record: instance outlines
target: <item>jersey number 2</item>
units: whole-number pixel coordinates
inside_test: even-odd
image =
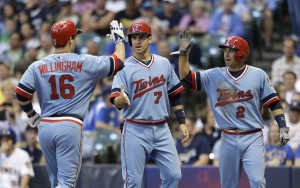
[[[69,74],[65,74],[59,77],[59,86],[60,94],[64,99],[68,99],[72,98],[75,94],[75,90],[74,86],[69,83],[65,83],[65,79],[66,80],[70,82],[73,82],[74,80],[74,78]],[[51,90],[52,92],[50,96],[51,98],[51,100],[59,99],[59,96],[57,92],[56,78],[53,74],[49,79],[49,83],[51,84]]]
[[[245,111],[246,111],[245,107],[241,106],[239,106],[237,107],[236,118],[244,118],[245,116]]]

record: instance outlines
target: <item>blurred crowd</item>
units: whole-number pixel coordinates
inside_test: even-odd
[[[274,41],[279,41],[282,45],[281,57],[270,63],[270,78],[277,91],[286,112],[287,124],[290,129],[290,142],[284,147],[279,146],[279,131],[268,110],[262,111],[265,124],[264,133],[266,152],[266,165],[271,166],[300,166],[300,66],[298,33],[297,12],[300,13],[300,9],[295,11],[297,0],[179,0],[53,0],[0,0],[0,29],[0,129],[11,128],[16,132],[17,146],[22,147],[29,153],[33,163],[43,164],[43,158],[38,144],[37,129],[33,129],[28,126],[28,118],[20,109],[15,98],[14,89],[23,73],[31,63],[54,52],[49,31],[52,24],[58,20],[65,19],[71,20],[84,31],[78,38],[76,53],[85,53],[95,55],[108,55],[114,52],[114,45],[105,35],[110,33],[109,26],[110,22],[115,19],[123,24],[125,35],[133,20],[142,20],[151,26],[153,39],[150,47],[151,53],[159,54],[169,59],[178,75],[178,55],[170,56],[171,52],[178,49],[178,32],[186,28],[192,33],[194,42],[189,55],[189,61],[192,69],[206,69],[212,67],[224,65],[221,52],[216,48],[227,36],[236,35],[244,37],[249,43],[251,47],[251,55],[250,62],[263,51],[272,51]],[[122,121],[121,113],[110,104],[109,100],[112,78],[100,80],[90,103],[89,111],[84,121],[83,163],[120,163],[119,151],[120,137],[119,125]],[[187,116],[187,123],[191,136],[190,140],[184,144],[180,143],[177,119],[172,114],[169,123],[181,161],[183,165],[201,166],[212,165],[218,166],[218,147],[220,143],[221,131],[216,123],[207,101],[207,97],[203,92],[193,96],[187,89],[184,94],[185,109]],[[131,55],[129,44],[125,42],[127,58]],[[34,108],[38,111],[38,100],[34,97]]]

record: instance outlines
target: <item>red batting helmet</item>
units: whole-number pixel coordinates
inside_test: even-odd
[[[247,42],[247,41],[242,38],[238,36],[232,36],[228,37],[223,45],[218,45],[220,46],[218,47],[223,49],[227,47],[232,49],[237,50],[235,54],[235,57],[236,61],[240,62],[244,62],[248,59],[249,51],[249,46]]]
[[[132,44],[131,41],[131,35],[136,34],[142,34],[146,35],[151,36],[151,27],[146,23],[141,21],[137,21],[133,23],[132,23],[130,27],[129,26],[128,37],[128,41],[131,47]]]
[[[75,35],[81,33],[81,30],[77,29],[75,25],[72,21],[66,20],[62,20],[57,22],[51,27],[51,36],[53,45],[58,47],[66,45],[68,40]]]

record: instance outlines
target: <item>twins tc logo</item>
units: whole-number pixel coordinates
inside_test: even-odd
[[[136,81],[133,81],[131,84],[135,86],[134,94],[133,99],[134,100],[142,96],[146,93],[152,90],[165,84],[166,83],[166,79],[163,75],[152,78],[150,75],[148,80],[141,79]]]
[[[141,25],[137,24],[136,23],[133,27],[133,32],[139,32],[140,30]]]
[[[253,94],[252,94],[251,90],[246,91],[239,91],[232,89],[227,88],[223,89],[218,88],[217,91],[219,94],[217,100],[220,101],[215,104],[215,107],[222,106],[224,106],[228,104],[231,104],[246,101],[250,100],[253,98]]]

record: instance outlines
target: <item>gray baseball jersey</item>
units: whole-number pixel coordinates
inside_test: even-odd
[[[120,95],[120,84],[124,83],[124,90],[128,95],[131,105],[125,105],[123,109],[123,115],[126,120],[122,133],[121,148],[122,173],[124,182],[124,187],[141,187],[142,180],[145,164],[151,156],[158,166],[159,166],[162,180],[162,187],[177,187],[181,176],[180,164],[174,141],[165,120],[169,117],[170,111],[169,97],[175,96],[183,91],[183,87],[172,67],[170,63],[166,58],[156,55],[152,55],[150,63],[146,64],[132,56],[125,60],[125,68],[116,74],[113,82],[111,99]]]
[[[39,138],[42,150],[45,156],[48,173],[51,183],[51,187],[55,187],[58,185],[66,185],[69,187],[73,187],[79,174],[81,162],[82,120],[87,112],[90,98],[97,83],[100,78],[106,77],[114,75],[117,71],[123,67],[115,55],[110,56],[93,56],[85,54],[80,55],[73,53],[65,53],[61,54],[53,54],[31,64],[22,77],[16,91],[20,95],[26,99],[30,100],[36,90],[41,109],[41,122],[39,126]]]

